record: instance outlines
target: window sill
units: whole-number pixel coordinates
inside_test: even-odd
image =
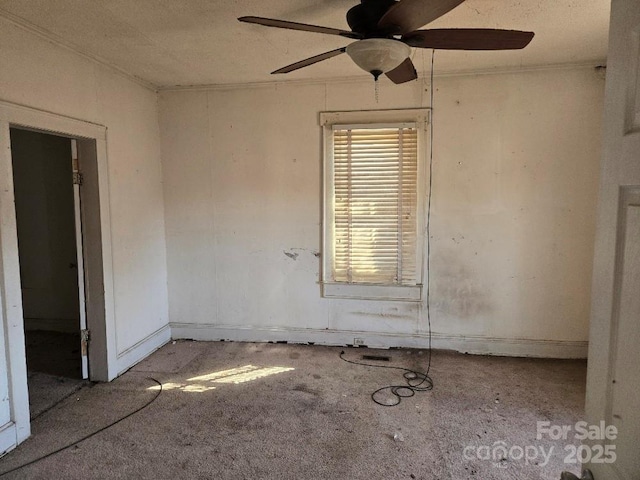
[[[378,300],[420,302],[422,297],[422,285],[411,286],[397,285],[348,284],[346,283],[322,283],[322,296],[325,298],[334,298],[355,299]]]

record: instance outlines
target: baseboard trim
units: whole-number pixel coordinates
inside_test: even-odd
[[[406,334],[334,330],[322,330],[278,327],[219,325],[208,325],[172,322],[170,324],[172,338],[206,341],[218,341],[273,342],[284,341],[292,343],[309,343],[339,346],[354,344],[354,338],[362,339],[365,345],[376,348],[391,348],[395,347],[414,348],[428,348],[430,337],[426,334]],[[576,359],[587,358],[588,341],[561,341],[526,339],[517,339],[476,336],[459,336],[434,333],[431,339],[431,344],[434,349],[452,350],[469,354],[503,356]]]
[[[169,325],[166,325],[148,335],[130,347],[117,354],[118,370],[118,376],[123,373],[171,340],[171,330]]]

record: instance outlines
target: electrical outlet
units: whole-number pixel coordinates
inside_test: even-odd
[[[356,346],[360,345],[364,345],[364,339],[362,338],[354,338],[353,344]]]

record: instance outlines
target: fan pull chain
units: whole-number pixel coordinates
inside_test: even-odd
[[[379,103],[379,83],[377,77],[374,82],[375,88],[375,99],[376,103]]]

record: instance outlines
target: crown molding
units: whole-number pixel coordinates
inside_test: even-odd
[[[339,84],[354,84],[371,82],[371,76],[366,74],[346,77],[327,77],[323,78],[250,82],[244,82],[217,84],[181,85],[158,86],[157,90],[161,92],[170,91],[197,91],[220,90],[230,90],[250,88],[276,88],[280,86],[297,86]],[[451,72],[434,73],[434,78],[444,78],[467,77],[491,75],[500,75],[583,69],[593,69],[597,70],[606,65],[606,58],[578,63],[568,63],[541,65],[491,68],[479,70],[466,70]],[[429,71],[422,71],[417,81],[428,81]],[[385,82],[387,80],[379,80]]]

